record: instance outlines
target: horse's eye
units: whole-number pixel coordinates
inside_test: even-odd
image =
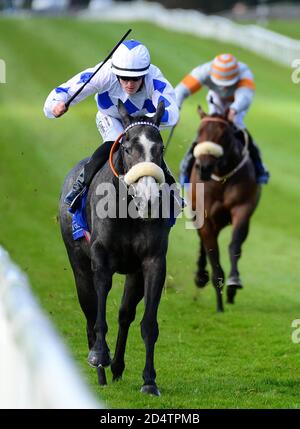
[[[131,148],[130,148],[127,146],[123,146],[124,150],[127,154],[131,154]]]

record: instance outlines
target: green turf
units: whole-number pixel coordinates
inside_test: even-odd
[[[300,87],[291,83],[291,69],[277,65],[236,47],[164,30],[146,23],[89,23],[66,19],[30,19],[26,20],[0,19],[0,56],[7,62],[7,85],[0,85],[0,214],[0,244],[7,248],[14,260],[25,270],[42,305],[69,346],[87,381],[108,406],[122,408],[242,408],[298,408],[300,404],[300,346],[291,342],[291,322],[300,317],[299,231],[300,205],[299,191],[300,127]],[[143,307],[139,306],[136,319],[131,328],[126,355],[127,365],[122,382],[112,385],[110,374],[108,387],[97,387],[95,371],[86,365],[87,350],[84,319],[78,304],[71,271],[61,239],[56,217],[58,197],[64,176],[75,162],[91,153],[99,143],[95,122],[96,105],[92,97],[74,108],[60,120],[47,120],[43,115],[42,106],[50,90],[80,70],[101,60],[129,26],[134,29],[132,36],[143,41],[149,46],[153,62],[159,66],[174,86],[190,69],[223,51],[230,51],[252,68],[256,76],[257,96],[246,121],[258,142],[272,175],[271,183],[264,188],[261,203],[253,219],[250,235],[246,243],[240,267],[245,287],[238,295],[236,306],[226,305],[226,313],[215,314],[215,292],[210,284],[202,291],[196,291],[193,281],[198,245],[196,231],[184,230],[184,221],[179,221],[171,233],[168,260],[168,286],[163,294],[159,311],[160,336],[157,343],[155,359],[158,385],[163,395],[159,398],[142,395],[139,391],[145,355],[139,328]],[[166,160],[177,174],[179,162],[192,139],[198,125],[196,106],[200,102],[205,106],[205,92],[189,98],[186,102]],[[108,341],[113,351],[116,337],[118,308],[122,291],[122,277],[116,277],[108,302]],[[227,273],[229,267],[227,249],[230,233],[229,229],[222,233],[222,261]]]

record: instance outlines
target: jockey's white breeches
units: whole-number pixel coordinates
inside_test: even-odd
[[[103,141],[103,142],[110,141],[115,141],[120,134],[124,129],[122,124],[121,121],[113,117],[104,114],[99,111],[98,111],[96,115],[96,124],[99,132],[102,137]]]

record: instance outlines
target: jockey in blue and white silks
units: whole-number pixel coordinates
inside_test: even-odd
[[[96,123],[104,143],[98,148],[86,164],[75,182],[72,190],[67,196],[65,202],[74,209],[77,199],[90,183],[95,174],[107,160],[111,146],[123,129],[117,106],[118,98],[122,100],[129,114],[133,116],[142,115],[153,116],[160,101],[164,101],[165,111],[160,125],[161,129],[174,126],[179,118],[179,111],[176,100],[175,91],[156,65],[151,64],[150,55],[147,48],[137,40],[127,40],[121,44],[110,59],[90,81],[70,105],[73,106],[87,97],[94,94],[97,105]],[[49,118],[61,117],[67,110],[65,104],[70,98],[88,79],[99,65],[82,71],[66,82],[53,89],[47,98],[44,107],[44,113]],[[174,183],[175,181],[164,163],[163,168],[166,175],[166,180]]]

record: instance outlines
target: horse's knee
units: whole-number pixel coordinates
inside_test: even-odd
[[[141,334],[144,341],[151,341],[156,342],[159,334],[159,330],[157,321],[155,320],[143,319],[141,323]]]
[[[215,274],[213,274],[212,279],[214,287],[218,290],[222,290],[223,286],[224,288],[225,277],[224,272],[221,270],[219,273]]]
[[[122,327],[126,327],[128,326],[134,321],[136,312],[135,310],[131,311],[124,307],[121,307],[119,311],[119,319],[118,317],[119,325]]]

